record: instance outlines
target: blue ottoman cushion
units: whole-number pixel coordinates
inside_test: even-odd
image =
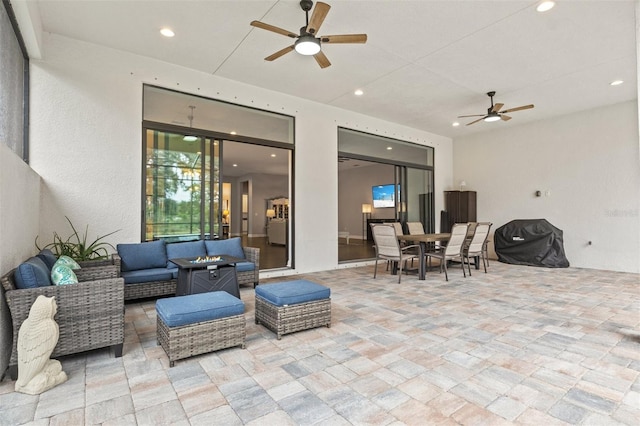
[[[156,310],[157,314],[168,327],[175,327],[234,316],[244,314],[244,303],[239,299],[224,291],[216,291],[156,300]]]
[[[305,280],[296,280],[288,282],[260,285],[255,288],[255,293],[272,304],[279,307],[284,306],[326,299],[330,298],[330,288]]]

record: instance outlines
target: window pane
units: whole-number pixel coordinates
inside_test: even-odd
[[[389,138],[342,128],[338,128],[338,136],[339,152],[346,154],[352,154],[371,158],[382,159],[389,164],[415,165],[419,167],[429,166],[433,168],[434,148]]]
[[[258,138],[264,140],[294,144],[294,136],[293,117],[233,104],[173,91],[153,86],[145,85],[143,101],[144,120],[183,126],[229,134]]]
[[[146,161],[145,240],[164,239],[171,241],[182,241],[193,240],[208,236],[210,228],[208,203],[202,199],[203,190],[207,198],[211,184],[211,175],[207,159],[203,161],[202,150],[205,142],[202,138],[195,141],[184,141],[184,135],[147,130],[146,135]]]
[[[24,126],[25,110],[28,106],[28,101],[24,98],[25,76],[25,70],[28,70],[28,62],[23,53],[6,10],[6,2],[0,8],[0,141],[4,141],[20,158],[25,158],[25,141]]]

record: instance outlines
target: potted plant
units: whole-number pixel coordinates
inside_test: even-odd
[[[70,236],[64,240],[55,230],[53,236],[53,242],[42,247],[39,247],[36,236],[36,246],[38,250],[47,249],[51,250],[57,257],[64,255],[68,256],[77,261],[84,261],[105,259],[109,257],[109,248],[116,251],[112,244],[102,240],[120,230],[117,230],[107,234],[98,237],[92,242],[87,242],[88,225],[86,226],[84,234],[80,235],[68,217],[65,216],[73,232]]]

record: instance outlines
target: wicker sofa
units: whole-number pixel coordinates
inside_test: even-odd
[[[92,267],[91,263],[83,263],[88,266],[74,272],[80,281],[76,284],[56,285],[20,289],[16,288],[15,273],[17,268],[3,275],[0,279],[11,316],[13,333],[13,343],[9,366],[9,374],[12,379],[17,379],[17,343],[20,326],[28,316],[32,304],[39,295],[50,297],[55,296],[58,309],[55,319],[59,327],[59,337],[58,342],[51,356],[56,357],[112,346],[116,357],[122,356],[124,337],[124,280],[118,277],[117,266],[105,264]]]
[[[125,284],[125,300],[176,295],[178,267],[169,260],[175,258],[192,258],[227,254],[236,257],[242,258],[246,261],[236,264],[238,285],[251,284],[255,287],[259,282],[259,270],[260,252],[259,248],[241,246],[241,239],[239,237],[223,240],[202,240],[187,242],[166,243],[162,240],[141,243],[117,244],[118,253],[114,253],[110,261],[117,266],[120,276],[124,278]]]

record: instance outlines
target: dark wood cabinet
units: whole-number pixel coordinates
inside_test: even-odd
[[[460,223],[473,222],[477,221],[477,203],[476,199],[477,195],[475,191],[445,191],[445,210],[446,214],[442,215],[441,220],[441,232],[449,232],[454,223]]]

